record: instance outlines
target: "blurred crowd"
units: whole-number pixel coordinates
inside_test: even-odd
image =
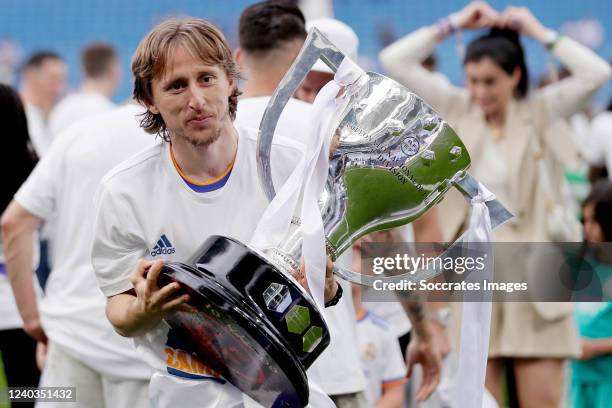
[[[149,407],[150,360],[134,352],[132,343],[117,333],[117,324],[107,319],[106,298],[99,289],[100,274],[91,259],[96,211],[93,202],[99,183],[110,170],[141,150],[170,140],[165,125],[158,128],[159,139],[140,126],[154,128],[155,123],[142,120],[153,105],[143,104],[136,88],[135,99],[118,105],[112,100],[121,80],[121,62],[112,43],[88,43],[79,55],[83,80],[77,89],[67,91],[67,65],[62,55],[52,50],[35,51],[21,63],[19,84],[0,84],[0,114],[7,139],[2,162],[8,181],[1,190],[2,234],[0,253],[0,350],[8,386],[57,386],[77,384],[80,407]],[[587,46],[546,25],[546,16],[535,16],[526,6],[498,10],[484,2],[475,2],[388,44],[378,56],[384,73],[416,94],[439,113],[461,137],[472,157],[471,171],[516,217],[493,232],[495,242],[584,242],[585,258],[612,292],[612,261],[587,248],[612,240],[612,94],[604,111],[595,106],[595,97],[611,80],[611,64]],[[338,304],[325,310],[332,338],[329,349],[308,372],[339,407],[457,407],[453,385],[459,351],[461,311],[457,303],[361,302],[361,287],[337,280],[344,293]],[[612,302],[567,303],[493,303],[489,351],[482,407],[610,407],[612,398]],[[311,27],[316,27],[352,60],[359,61],[359,37],[348,24],[330,17],[306,19],[295,2],[278,0],[258,3],[244,10],[239,20],[239,47],[233,51],[238,87],[234,126],[257,128],[270,97],[297,56]],[[364,237],[337,262],[360,272],[362,242],[451,242],[461,235],[469,223],[469,207],[461,195],[450,191],[442,202],[409,226]],[[310,126],[313,104],[320,90],[335,77],[330,67],[318,60],[286,107],[275,131],[302,144],[309,136],[302,131]],[[463,84],[453,84],[437,69],[436,46],[467,30],[479,30],[480,35],[465,45],[461,56],[465,75]],[[524,37],[537,41],[551,62],[547,73],[529,72],[529,62],[522,44]],[[211,194],[211,188],[191,181],[174,162],[185,184],[198,194]],[[169,362],[177,376],[193,380],[194,367],[175,366]],[[516,280],[527,279],[525,271],[518,271]],[[221,178],[232,179],[230,167]]]

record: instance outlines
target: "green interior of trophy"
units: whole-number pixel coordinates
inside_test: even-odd
[[[360,237],[370,232],[399,226],[414,221],[438,201],[449,188],[451,179],[459,172],[466,170],[471,162],[466,148],[452,129],[445,123],[438,136],[416,156],[405,161],[402,165],[389,168],[359,165],[347,167],[342,177],[346,190],[347,213],[343,220],[335,226],[328,236],[329,244],[336,249],[336,253],[341,253]]]

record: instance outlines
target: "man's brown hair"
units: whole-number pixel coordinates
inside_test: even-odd
[[[136,100],[145,105],[153,102],[151,81],[164,73],[171,55],[178,46],[183,46],[195,57],[200,58],[202,62],[208,65],[218,65],[224,70],[229,80],[236,80],[240,78],[238,69],[226,40],[222,32],[209,22],[205,20],[196,18],[169,19],[159,24],[150,31],[140,43],[134,55],[132,62],[132,70],[134,77],[134,88],[133,95]],[[165,122],[160,114],[154,114],[147,109],[140,123],[146,132],[157,134],[166,141],[170,142]],[[235,119],[239,92],[236,87],[229,97],[229,113],[231,120]]]
[[[284,43],[298,39],[303,40],[307,37],[304,15],[296,4],[287,0],[271,0],[256,3],[248,7],[242,12],[239,22],[239,42],[242,49],[251,54],[266,52],[276,49]]]
[[[92,43],[83,49],[81,53],[81,62],[86,78],[98,78],[103,76],[108,73],[112,65],[117,59],[117,54],[114,47],[112,45],[104,43]]]
[[[52,51],[42,50],[44,51],[38,51],[30,55],[27,59],[23,65],[21,69],[24,72],[31,69],[40,68],[45,62],[49,60],[58,61],[63,61],[62,57],[58,54]]]

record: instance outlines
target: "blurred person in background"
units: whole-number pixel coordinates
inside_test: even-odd
[[[85,117],[112,109],[114,105],[111,99],[115,93],[121,81],[121,69],[120,62],[115,49],[112,45],[104,43],[92,43],[83,49],[81,55],[81,68],[84,79],[78,91],[69,94],[57,103],[49,116],[49,127],[50,137],[53,138],[71,124]]]
[[[24,323],[18,312],[12,292],[6,267],[6,259],[2,245],[0,248],[0,350],[7,382],[9,387],[37,387],[40,373],[35,362],[36,341],[26,333],[32,329],[32,325],[26,325],[24,332]],[[0,121],[4,127],[5,137],[3,143],[3,158],[0,162],[3,174],[8,175],[2,185],[0,200],[0,211],[4,211],[9,204],[22,182],[25,181],[36,164],[36,157],[29,147],[30,143],[25,112],[19,96],[10,86],[0,84]],[[34,253],[34,240],[23,242],[24,250]],[[32,281],[33,261],[28,266],[30,283]],[[29,296],[34,300],[36,296],[33,289]],[[25,314],[35,315],[35,309]],[[33,403],[25,403],[21,406],[33,406]]]
[[[123,160],[154,143],[151,137],[139,127],[139,115],[145,111],[142,107],[132,104],[80,120],[58,135],[52,146],[17,192],[1,219],[6,264],[14,295],[27,332],[39,342],[45,361],[40,385],[44,387],[76,386],[79,407],[92,408],[144,408],[148,406],[148,391],[149,367],[136,355],[132,342],[116,333],[105,316],[106,301],[97,284],[90,258],[94,223],[93,199],[97,187],[104,174]],[[32,293],[32,251],[28,250],[28,244],[40,223],[51,218],[56,221],[53,250],[54,263],[45,290],[45,295],[38,304]],[[64,406],[46,402],[46,407]]]
[[[610,78],[610,66],[590,50],[542,25],[527,8],[510,7],[500,14],[483,2],[475,2],[433,25],[419,29],[386,48],[380,53],[380,61],[389,74],[423,98],[437,110],[460,135],[472,158],[472,173],[506,205],[516,217],[493,232],[495,241],[522,242],[550,240],[547,230],[547,210],[550,198],[542,186],[545,181],[539,179],[539,160],[556,171],[554,180],[559,180],[564,165],[577,158],[576,148],[567,136],[548,131],[559,120],[564,120],[583,107]],[[579,347],[576,330],[571,314],[571,304],[545,303],[505,303],[493,304],[491,336],[486,383],[492,394],[501,402],[501,374],[505,358],[513,360],[520,407],[558,407],[561,401],[563,382],[563,359],[577,355]],[[491,28],[490,33],[475,39],[467,48],[464,61],[467,90],[442,82],[421,66],[421,61],[433,52],[435,46],[455,30]],[[552,52],[572,73],[570,77],[528,95],[528,76],[519,34],[524,34],[536,40]],[[451,190],[439,206],[445,240],[452,240],[458,236],[468,220],[468,208],[461,196]],[[513,259],[521,259],[521,254],[514,254]]]
[[[245,80],[241,96],[238,101],[235,124],[258,128],[265,109],[273,93],[297,56],[306,37],[305,20],[299,8],[284,1],[268,1],[257,3],[245,9],[240,16],[239,29],[239,46],[234,52],[235,59]],[[306,131],[296,132],[300,129],[306,129],[310,126],[311,105],[294,98],[290,98],[279,120],[276,130],[279,134],[305,142]]]
[[[115,106],[110,99],[116,91],[121,79],[121,68],[117,54],[113,46],[105,43],[92,43],[84,48],[81,53],[81,68],[84,79],[78,91],[69,94],[60,100],[54,107],[49,115],[48,128],[48,137],[49,143],[53,143],[54,139],[71,125],[81,119],[110,110]],[[41,262],[37,273],[44,287],[52,268],[56,229],[55,220],[51,218],[46,220],[41,230]]]
[[[574,315],[581,335],[581,353],[579,359],[571,363],[570,408],[609,408],[612,395],[612,302],[593,302],[577,302]],[[582,210],[585,247],[583,262],[588,262],[595,276],[591,278],[590,286],[594,286],[599,299],[609,299],[612,294],[612,262],[610,247],[604,243],[612,242],[612,183],[607,180],[601,180],[593,185],[591,192],[584,202]],[[581,266],[580,271],[587,269]]]
[[[359,38],[351,27],[344,23],[336,19],[327,17],[307,21],[306,29],[309,30],[315,27],[320,31],[349,58],[356,63],[358,62],[358,56]],[[334,73],[320,58],[311,69],[296,92],[295,97],[300,100],[312,104],[321,89],[330,81],[334,78]]]
[[[352,295],[357,321],[357,339],[359,346],[359,356],[363,372],[366,378],[366,395],[370,407],[383,408],[401,408],[404,401],[403,385],[407,382],[407,372],[399,345],[392,326],[388,322],[365,307],[361,301],[362,291],[361,285],[352,284]]]
[[[612,97],[606,109],[607,110],[598,114],[593,118],[584,138],[584,154],[590,165],[594,167],[605,168],[608,180],[612,180]]]
[[[257,129],[272,94],[294,61],[300,50],[306,37],[305,20],[299,8],[284,1],[268,1],[257,3],[245,9],[240,17],[239,32],[240,46],[234,53],[237,62],[246,78],[243,95],[238,101],[237,115],[234,124]],[[321,385],[322,389],[341,407],[367,407],[365,393],[365,379],[360,370],[356,337],[355,315],[351,298],[350,285],[338,278],[338,283],[343,289],[343,294],[336,306],[322,310],[330,331],[331,341],[329,347],[308,370],[308,375]],[[305,143],[311,135],[309,130],[313,121],[311,104],[290,97],[279,119],[276,129],[276,134]],[[342,256],[335,262],[340,265],[351,265],[346,256]]]
[[[0,83],[9,85],[15,83],[17,73],[21,56],[22,50],[19,44],[13,40],[4,38],[6,39],[0,39]]]
[[[22,69],[22,80],[20,92],[24,105],[28,122],[28,128],[31,140],[36,153],[39,158],[45,154],[51,143],[51,138],[48,127],[48,117],[52,109],[65,90],[67,77],[67,66],[59,55],[50,51],[41,51],[33,54],[27,59]]]

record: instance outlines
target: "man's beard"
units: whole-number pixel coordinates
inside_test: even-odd
[[[213,133],[212,137],[209,138],[204,140],[196,138],[192,138],[186,135],[184,136],[186,141],[196,148],[204,147],[205,148],[209,146],[215,142],[220,138],[221,134],[221,130],[222,129],[218,128]]]
[[[215,142],[220,138],[222,132],[222,128],[220,127],[213,130],[211,137],[204,139],[195,137],[191,137],[185,132],[177,133],[177,136],[183,139],[190,144],[195,148],[205,148],[209,146]]]

